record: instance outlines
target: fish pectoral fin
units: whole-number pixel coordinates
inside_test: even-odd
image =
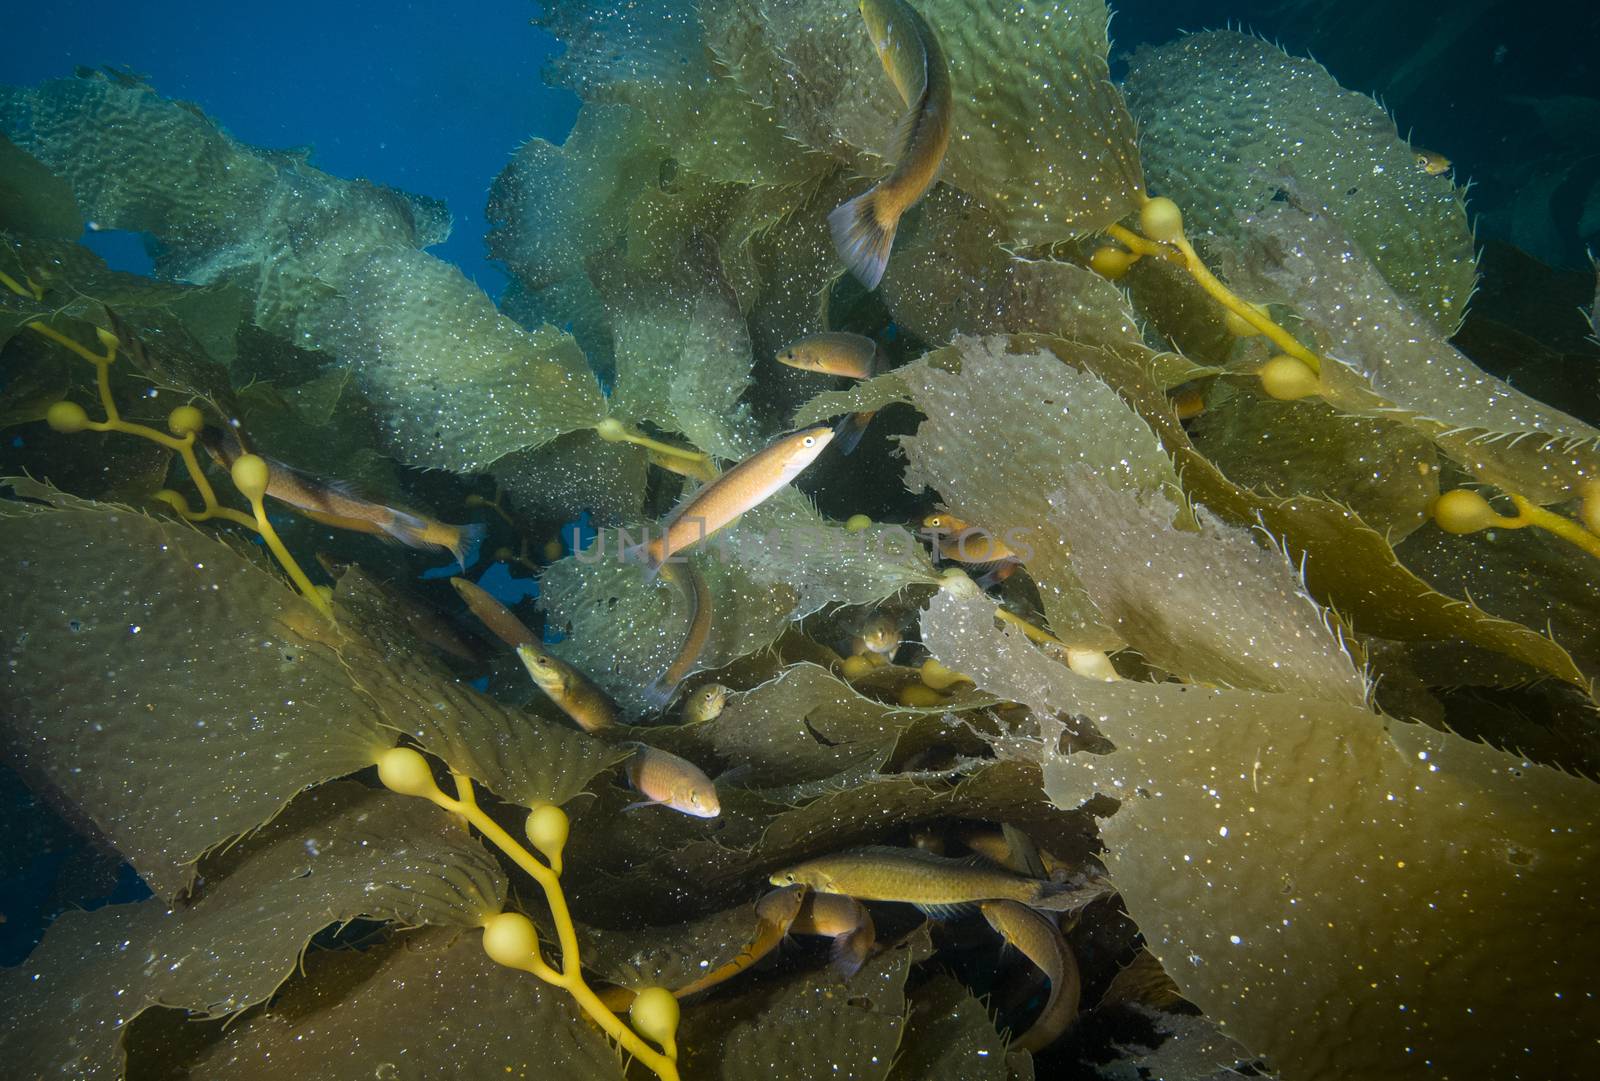
[[[666,805],[663,801],[655,800],[646,800],[632,803],[622,808],[622,813],[626,813],[632,811],[642,808]]]
[[[959,903],[955,904],[931,905],[914,905],[930,919],[941,921],[955,920],[966,916],[977,910],[976,903]]]

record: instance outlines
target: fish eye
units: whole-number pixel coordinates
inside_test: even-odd
[[[805,436],[802,442],[802,445],[807,448],[814,446],[816,441],[814,436]]]
[[[942,518],[938,516],[931,516],[927,521],[927,525],[932,528],[940,528],[943,524]]]

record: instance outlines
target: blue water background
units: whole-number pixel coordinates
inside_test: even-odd
[[[498,297],[507,278],[484,254],[485,210],[489,186],[518,147],[532,135],[560,143],[569,131],[579,105],[576,95],[544,85],[539,69],[561,46],[529,20],[539,12],[532,0],[475,0],[466,6],[346,0],[318,3],[296,0],[260,5],[149,0],[131,5],[66,1],[20,8],[4,19],[6,43],[0,81],[24,85],[73,76],[75,66],[119,66],[142,74],[161,95],[193,101],[238,139],[270,148],[313,147],[312,164],[339,177],[358,177],[446,200],[455,219],[451,237],[429,251],[456,264],[490,294]],[[90,235],[87,242],[121,269],[148,270],[139,237],[104,232]]]

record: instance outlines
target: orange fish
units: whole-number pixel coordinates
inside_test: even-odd
[[[880,347],[872,338],[848,332],[822,332],[793,342],[777,354],[776,360],[787,366],[818,373],[861,380],[871,378],[886,366]]]
[[[291,506],[297,513],[332,527],[381,536],[415,548],[437,548],[449,551],[464,568],[469,548],[484,532],[483,525],[455,526],[425,516],[365,499],[340,482],[322,480],[268,457],[270,470],[266,495]],[[201,441],[212,458],[226,469],[245,451],[235,432],[208,427],[201,432]]]
[[[643,545],[628,549],[627,556],[644,561],[652,573],[657,573],[668,558],[716,532],[787,485],[815,460],[835,436],[829,425],[816,425],[785,435],[720,475],[717,479],[699,489],[670,516],[663,530]]]
[[[900,217],[933,185],[951,139],[952,90],[946,58],[937,39],[921,15],[902,0],[861,0],[860,9],[873,45],[889,77],[908,109],[895,133],[896,161],[890,175],[865,193],[842,204],[828,215],[836,250],[849,269],[869,290],[877,287],[885,271]]]

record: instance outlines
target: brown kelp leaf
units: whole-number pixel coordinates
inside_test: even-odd
[[[981,685],[1043,710],[1086,714],[1117,747],[1105,756],[1058,752],[1062,723],[1040,712],[1046,792],[1060,805],[1077,806],[1097,792],[1123,801],[1102,826],[1112,878],[1148,943],[1187,997],[1287,1075],[1306,1077],[1413,1077],[1423,1070],[1468,1076],[1498,1069],[1556,1075],[1591,1049],[1597,1009],[1590,995],[1571,991],[1600,960],[1600,937],[1593,932],[1590,900],[1600,882],[1600,786],[1444,732],[1390,722],[1366,710],[1289,695],[1083,679],[1041,654],[1017,634],[994,630],[987,605],[940,595],[923,616],[923,640],[940,660],[972,675]],[[1527,986],[1548,988],[1550,995],[1528,996]]]
[[[329,993],[322,978],[327,964],[315,955],[307,960],[309,979],[292,981],[268,1009],[245,1016],[189,1070],[194,1081],[245,1081],[289,1076],[324,1081],[363,1077],[416,1081],[449,1076],[524,1081],[545,1076],[574,1081],[621,1081],[623,1070],[608,1042],[576,1011],[567,995],[527,974],[496,965],[485,955],[477,934],[433,929],[377,947],[379,961],[361,983]]]
[[[1418,530],[1397,547],[1397,555],[1432,587],[1449,595],[1470,596],[1485,612],[1526,625],[1544,627],[1560,641],[1570,643],[1576,661],[1590,676],[1600,676],[1600,596],[1596,593],[1593,560],[1566,542],[1538,529],[1492,530],[1470,535],[1449,534],[1431,525]]]
[[[893,708],[863,697],[848,685],[814,664],[798,664],[783,671],[777,678],[732,698],[715,720],[650,734],[651,740],[683,754],[690,747],[707,751],[734,768],[748,767],[749,772],[739,774],[743,783],[753,786],[792,784],[828,777],[856,765],[881,766],[893,748],[901,730],[912,722],[914,715],[894,715]]]
[[[405,733],[454,769],[478,781],[503,800],[526,806],[540,800],[563,804],[586,787],[592,778],[628,754],[584,733],[531,712],[507,706],[458,681],[419,648],[396,648],[397,640],[410,646],[413,641],[403,629],[405,618],[357,571],[340,577],[335,611],[365,631],[364,637],[351,636],[340,644],[339,653],[356,685],[371,698],[382,724]]]
[[[1154,1037],[1154,1046],[1148,1046],[1144,1038],[1114,1045],[1118,1058],[1097,1068],[1098,1076],[1109,1081],[1145,1081],[1151,1077],[1180,1078],[1184,1081],[1229,1081],[1240,1076],[1257,1076],[1268,1072],[1251,1052],[1226,1034],[1210,1018],[1163,1012],[1136,1005],[1131,1008],[1149,1027]]]
[[[0,1033],[0,1054],[28,1076],[121,1077],[120,1029],[142,1011],[158,1004],[212,1017],[229,1015],[268,998],[294,971],[307,941],[326,926],[359,917],[472,928],[503,905],[506,880],[489,853],[425,802],[338,781],[296,799],[280,817],[209,866],[195,900],[171,910],[160,899],[62,916],[23,966],[0,974],[0,982],[17,1012],[17,1022]]]
[[[1580,480],[1600,476],[1600,430],[1539,401],[1479,368],[1446,340],[1446,333],[1400,296],[1379,273],[1376,264],[1328,212],[1275,203],[1242,223],[1248,240],[1238,277],[1294,307],[1315,333],[1314,344],[1339,367],[1323,374],[1330,400],[1340,409],[1395,418],[1410,424],[1479,479],[1545,504],[1571,496]]]
[[[0,232],[75,241],[83,234],[83,222],[69,186],[34,158],[0,134]]]
[[[1004,1038],[995,1030],[986,1005],[952,977],[939,975],[918,987],[911,995],[911,1010],[901,1042],[901,1051],[888,1078],[893,1081],[1005,1081],[1008,1075]]]
[[[818,515],[804,496],[791,488],[774,496],[704,542],[692,556],[713,598],[712,629],[697,667],[713,669],[770,645],[790,622],[830,604],[873,603],[912,585],[932,585],[938,581],[924,551],[895,531],[881,529],[852,533]],[[618,534],[606,530],[586,552],[554,564],[545,574],[540,601],[549,622],[568,636],[552,650],[600,683],[625,708],[641,711],[647,707],[646,689],[669,665],[684,639],[688,616],[684,595],[664,579],[648,583],[640,568],[618,558]]]
[[[336,632],[307,602],[226,546],[188,526],[152,519],[126,507],[76,500],[30,481],[11,480],[17,494],[49,504],[0,503],[0,550],[6,563],[4,617],[6,722],[15,760],[25,773],[56,789],[101,830],[160,896],[173,897],[191,881],[191,865],[204,851],[273,817],[292,795],[309,785],[361,769],[393,741],[375,710],[353,685],[333,647]]]
[[[632,990],[654,985],[676,990],[732,961],[756,936],[760,922],[754,899],[684,924],[665,927],[656,926],[615,929],[581,928],[585,967],[609,982]]]
[[[1109,382],[1157,433],[1175,460],[1190,498],[1236,524],[1259,525],[1281,540],[1290,557],[1303,563],[1308,590],[1323,604],[1333,608],[1360,634],[1405,641],[1462,639],[1507,655],[1589,691],[1589,682],[1567,651],[1549,638],[1523,626],[1488,614],[1468,600],[1460,600],[1438,593],[1401,564],[1386,540],[1340,503],[1305,496],[1284,498],[1251,492],[1232,483],[1208,459],[1196,451],[1140,357],[1055,342],[1051,347],[1067,362],[1084,365]]]
[[[904,1032],[906,1005],[904,986],[912,965],[932,951],[925,929],[883,951],[846,981],[827,969],[802,974],[759,1000],[759,1013],[751,1009],[756,1003],[740,1003],[737,1012],[706,1007],[712,1021],[720,1021],[725,1036],[719,1041],[693,1040],[694,1029],[685,1034],[684,1072],[694,1077],[696,1071],[727,1081],[806,1081],[823,1077],[864,1081],[887,1078]]]
[[[1037,585],[1052,632],[1073,644],[1089,648],[1114,648],[1121,641],[1096,615],[1071,564],[1066,538],[1050,527],[1049,495],[1060,486],[1063,466],[1080,461],[1115,487],[1137,491],[1180,490],[1171,462],[1148,425],[1097,377],[1064,365],[1048,351],[1013,353],[1006,337],[960,338],[951,348],[960,355],[959,376],[919,361],[892,373],[909,387],[913,404],[928,418],[913,436],[901,440],[909,462],[905,484],[914,491],[924,486],[936,490],[955,517],[990,532],[1016,550]]]
[[[1205,411],[1189,425],[1194,446],[1237,485],[1282,496],[1301,495],[1334,500],[1350,507],[1364,522],[1396,544],[1425,522],[1431,501],[1439,496],[1438,456],[1429,439],[1405,424],[1386,418],[1359,416],[1342,412],[1314,398],[1289,403],[1269,398],[1253,380],[1214,385]]]
[[[1260,38],[1231,30],[1194,34],[1135,55],[1125,88],[1129,106],[1138,121],[1144,166],[1154,193],[1174,198],[1186,213],[1191,233],[1216,232],[1224,247],[1240,234],[1236,216],[1257,211],[1286,188],[1336,210],[1341,225],[1376,264],[1394,289],[1449,334],[1464,314],[1475,276],[1472,234],[1461,192],[1445,177],[1430,176],[1415,164],[1415,151],[1400,138],[1393,120],[1371,97],[1343,89],[1316,61],[1290,56]],[[1331,301],[1340,291],[1330,282],[1318,282]]]
[[[1107,486],[1080,464],[1062,470],[1063,487],[1052,496],[1053,516],[1048,520],[1071,544],[1074,566],[1102,618],[1151,664],[1187,682],[1288,693],[1361,707],[1367,700],[1368,686],[1327,613],[1305,592],[1298,570],[1269,537],[1264,548],[1249,531],[1223,523],[1197,508],[1198,533],[1174,528],[1180,510],[1156,492],[1143,497]]]

